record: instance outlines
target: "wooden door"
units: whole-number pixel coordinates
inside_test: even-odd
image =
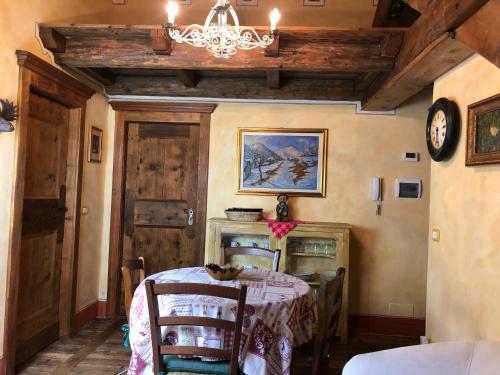
[[[130,123],[128,127],[124,219],[123,261],[141,256],[145,257],[149,273],[156,273],[164,270],[201,265],[204,251],[200,241],[201,235],[196,231],[197,221],[205,207],[199,207],[197,199],[200,131],[200,124],[172,123]]]
[[[68,137],[70,110],[62,105],[34,93],[30,93],[27,136],[25,182],[22,224],[21,251],[19,282],[16,345],[16,363],[22,362],[43,348],[59,338],[59,312],[62,247],[64,232],[66,189],[66,174],[68,150]]]

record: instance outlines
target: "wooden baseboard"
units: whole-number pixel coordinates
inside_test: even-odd
[[[84,325],[93,320],[96,319],[98,311],[98,301],[94,301],[96,302],[90,304],[76,314],[74,318],[73,330],[72,334],[78,333]]]
[[[106,318],[106,314],[107,302],[106,300],[99,300],[97,301],[98,305],[97,314],[97,318]]]
[[[368,334],[390,335],[405,336],[425,336],[425,319],[419,319],[399,317],[366,315],[349,315],[349,335]]]

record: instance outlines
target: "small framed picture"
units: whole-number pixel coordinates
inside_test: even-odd
[[[304,0],[303,5],[306,6],[325,6],[325,4],[326,0]]]
[[[500,93],[494,96],[468,106],[467,142],[466,157],[466,166],[489,164],[496,164],[500,163]]]
[[[236,3],[236,5],[241,6],[258,6],[258,0],[237,0]]]
[[[103,131],[96,127],[91,127],[89,135],[89,142],[88,161],[95,163],[101,163],[102,153],[102,145]]]

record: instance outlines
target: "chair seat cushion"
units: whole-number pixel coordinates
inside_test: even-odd
[[[188,373],[204,374],[223,375],[230,375],[230,364],[228,361],[214,362],[201,361],[200,359],[182,359],[177,356],[173,355],[168,355],[163,357],[163,359],[167,373],[175,372]]]

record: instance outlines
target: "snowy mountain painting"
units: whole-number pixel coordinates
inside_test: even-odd
[[[287,130],[279,131],[247,131],[240,129],[241,144],[240,157],[240,192],[264,192],[275,193],[280,192],[312,194],[322,194],[323,181],[322,181],[324,162],[323,158],[326,139],[326,131],[321,130],[313,132],[300,132]]]

